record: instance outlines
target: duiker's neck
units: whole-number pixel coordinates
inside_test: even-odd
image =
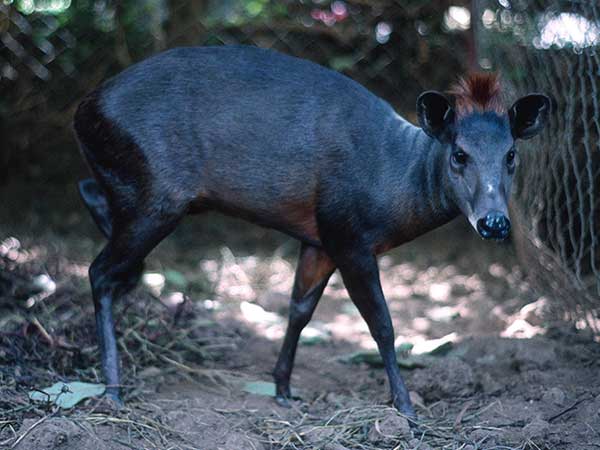
[[[427,135],[423,130],[398,117],[398,121],[393,130],[389,129],[387,141],[389,146],[395,148],[394,169],[397,181],[392,195],[396,197],[392,214],[392,220],[396,224],[397,244],[414,238],[446,223],[454,218],[460,213],[452,196],[448,181],[446,154],[443,144]]]
[[[420,147],[413,150],[421,152],[420,169],[424,183],[423,195],[428,204],[428,211],[432,216],[435,222],[445,223],[455,217],[460,213],[453,196],[449,183],[447,165],[448,167],[447,155],[443,144],[427,135],[421,128],[413,127],[416,133],[419,137]]]

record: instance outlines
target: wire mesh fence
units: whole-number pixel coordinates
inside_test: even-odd
[[[523,0],[498,2],[486,0],[478,2],[478,12],[482,19],[477,34],[482,65],[499,68],[513,88],[520,94],[537,90],[552,95],[555,103],[550,125],[539,138],[522,153],[522,161],[513,208],[518,218],[517,249],[523,264],[539,289],[548,294],[554,312],[599,332],[600,285],[600,94],[600,3],[593,1]]]

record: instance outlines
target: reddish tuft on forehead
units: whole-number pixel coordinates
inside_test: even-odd
[[[455,108],[458,116],[462,117],[475,111],[482,112],[491,111],[501,115],[506,112],[503,96],[502,88],[499,74],[490,72],[489,73],[477,72],[462,78],[450,89],[449,94],[453,96],[455,100]]]

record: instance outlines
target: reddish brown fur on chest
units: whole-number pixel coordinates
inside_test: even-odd
[[[324,278],[334,270],[335,266],[333,262],[325,252],[320,249],[312,247],[307,247],[304,251],[298,263],[298,268],[296,273],[294,298],[300,298],[306,296],[308,292],[315,288]]]
[[[283,203],[277,208],[285,225],[290,227],[291,231],[317,242],[320,240],[316,218],[316,203],[312,198],[308,201],[289,201]]]

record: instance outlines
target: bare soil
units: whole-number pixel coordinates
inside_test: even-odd
[[[0,448],[25,450],[160,449],[465,449],[600,449],[600,348],[591,335],[551,320],[545,315],[547,300],[538,296],[527,284],[525,269],[517,264],[510,244],[483,243],[460,220],[381,257],[382,281],[396,330],[398,344],[413,343],[412,357],[419,367],[403,371],[421,419],[420,429],[414,431],[389,405],[387,381],[383,368],[365,363],[349,364],[342,357],[375,348],[367,329],[348,297],[338,276],[333,277],[316,312],[310,331],[319,336],[300,345],[292,381],[300,396],[289,409],[277,406],[271,397],[245,393],[242,388],[247,381],[269,381],[284,329],[298,244],[283,235],[217,216],[189,219],[148,258],[147,271],[146,284],[115,306],[125,385],[125,408],[119,409],[101,399],[89,399],[69,411],[29,401],[28,392],[61,381],[100,381],[99,359],[94,337],[93,312],[87,284],[87,268],[103,242],[71,192],[61,199],[64,209],[51,210],[53,193],[46,193],[44,201],[16,214],[0,226]],[[0,198],[7,205],[32,193]],[[445,343],[436,357],[427,353]],[[162,288],[151,281],[161,280],[165,276]]]

